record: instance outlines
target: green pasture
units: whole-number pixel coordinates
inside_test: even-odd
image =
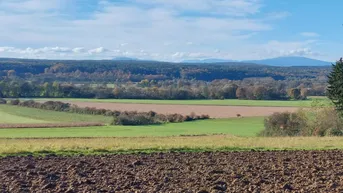
[[[0,129],[0,138],[33,138],[76,137],[123,137],[168,136],[193,135],[226,134],[238,136],[256,136],[257,133],[263,129],[263,117],[247,117],[245,118],[216,119],[179,123],[172,123],[159,125],[139,126],[101,126],[70,128],[36,128],[14,129]],[[0,105],[0,123],[12,124],[33,123],[76,122],[97,122],[108,123],[113,119],[111,117],[92,115],[86,115],[71,113],[50,111],[38,109],[7,105]]]
[[[47,121],[35,119],[28,117],[23,117],[16,115],[7,113],[7,112],[0,110],[0,123],[8,124],[13,123],[21,124],[24,123],[46,123]],[[1,110],[1,106],[0,108]]]
[[[243,118],[217,119],[180,123],[149,126],[115,126],[68,128],[39,128],[17,129],[0,129],[0,156],[13,155],[25,155],[30,154],[39,155],[53,153],[64,155],[85,154],[151,152],[186,151],[234,151],[249,150],[253,149],[258,150],[294,150],[303,149],[307,150],[318,149],[343,149],[343,138],[337,137],[257,137],[257,135],[263,128],[263,117],[245,117]],[[7,105],[0,105],[0,123],[33,123],[95,121],[108,122],[113,118],[101,116],[84,115],[61,112],[50,111]]]
[[[265,100],[240,100],[236,99],[218,100],[150,100],[128,99],[85,99],[67,98],[45,99],[34,99],[37,100],[42,100],[46,101],[49,100],[70,101],[91,102],[114,103],[140,104],[161,104],[184,105],[206,105],[229,106],[254,106],[277,107],[311,107],[314,101],[324,103],[330,104],[328,99],[325,97],[314,97],[307,100],[299,101],[290,100],[292,101]]]
[[[49,111],[38,109],[7,105],[0,105],[0,123],[24,124],[37,123],[43,123],[66,122],[94,122],[109,123],[113,119],[110,117],[101,116],[93,115],[86,115],[70,113],[62,112]]]
[[[176,136],[187,135],[202,135],[227,134],[237,136],[256,136],[257,133],[263,129],[263,117],[252,117],[250,118],[217,119],[197,121],[193,122],[176,123],[148,126],[105,126],[91,127],[69,128],[41,128],[33,129],[29,128],[25,129],[0,129],[0,138],[54,138],[77,137],[149,137],[147,136],[154,137]]]

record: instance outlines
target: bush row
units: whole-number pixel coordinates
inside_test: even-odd
[[[26,107],[48,110],[67,112],[74,113],[96,115],[111,116],[115,117],[112,123],[114,125],[147,125],[169,123],[176,123],[189,121],[202,120],[211,118],[207,115],[203,115],[199,116],[193,113],[190,115],[184,116],[180,114],[170,114],[166,115],[157,113],[152,111],[148,112],[126,111],[113,111],[105,109],[100,109],[87,107],[83,108],[76,105],[72,105],[68,103],[65,103],[57,101],[49,101],[42,103],[36,102],[32,100],[21,101],[16,99],[17,100],[11,100],[8,104],[21,106]]]
[[[0,99],[0,104],[6,104],[7,102],[5,99],[1,98]]]
[[[265,129],[259,134],[262,136],[343,136],[343,119],[337,112],[334,108],[328,107],[323,108],[317,108],[309,110],[300,110],[294,113],[287,112],[279,113],[275,113],[265,119]]]

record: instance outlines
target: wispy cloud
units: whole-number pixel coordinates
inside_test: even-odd
[[[319,34],[318,34],[314,32],[303,32],[299,34],[305,37],[319,37]]]
[[[186,11],[199,12],[208,14],[219,15],[243,16],[255,14],[259,12],[262,5],[260,0],[186,0],[188,1],[180,0],[167,1],[163,0],[148,0],[150,1],[142,0],[130,0],[133,2],[153,6],[159,7],[163,7],[167,9],[174,9],[174,10],[186,12]]]
[[[3,0],[5,1],[0,1],[0,7],[4,10],[20,13],[29,12],[43,12],[55,10],[58,10],[64,6],[67,2],[67,0],[17,0]]]
[[[283,19],[288,17],[291,16],[291,13],[286,11],[281,11],[283,12],[273,12],[266,14],[266,19],[269,20],[274,20]]]

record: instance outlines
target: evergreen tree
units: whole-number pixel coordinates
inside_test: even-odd
[[[328,83],[329,85],[327,89],[327,94],[329,98],[334,104],[339,112],[343,114],[343,63],[342,58],[334,64],[332,66],[332,70],[328,77]]]

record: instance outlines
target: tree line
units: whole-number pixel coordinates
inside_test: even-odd
[[[282,82],[270,80],[266,80],[253,84],[249,81],[245,82],[232,81],[228,80],[217,80],[212,82],[179,80],[169,81],[152,81],[144,80],[137,83],[125,83],[108,85],[88,84],[80,84],[60,83],[56,82],[39,84],[30,82],[14,81],[0,81],[0,97],[5,98],[86,98],[109,99],[149,99],[172,100],[209,99],[233,99],[266,100],[303,100],[307,98],[308,94],[311,90],[305,87],[288,87]]]
[[[310,79],[311,81],[320,82],[327,77],[330,71],[330,67],[275,67],[263,65],[240,63],[231,62],[214,64],[195,64],[173,63],[150,61],[122,61],[100,60],[88,60],[80,61],[66,60],[62,61],[54,60],[36,60],[14,59],[0,59],[0,78],[12,78],[16,77],[28,81],[51,82],[56,81],[63,82],[67,81],[72,82],[86,83],[95,82],[99,83],[123,82],[131,81],[138,82],[145,79],[152,80],[170,80],[177,79],[211,81],[218,79],[241,80],[248,78],[257,78],[270,77],[276,80],[293,80]]]
[[[315,96],[325,96],[327,84],[327,76],[331,69],[327,67],[274,67],[262,65],[238,63],[202,64],[189,64],[146,61],[133,61],[89,60],[79,61],[67,60],[63,61],[51,60],[0,59],[0,97],[39,97],[54,98],[58,97],[83,98],[104,98],[127,99],[238,99],[265,100],[273,100],[306,99],[306,95]]]

